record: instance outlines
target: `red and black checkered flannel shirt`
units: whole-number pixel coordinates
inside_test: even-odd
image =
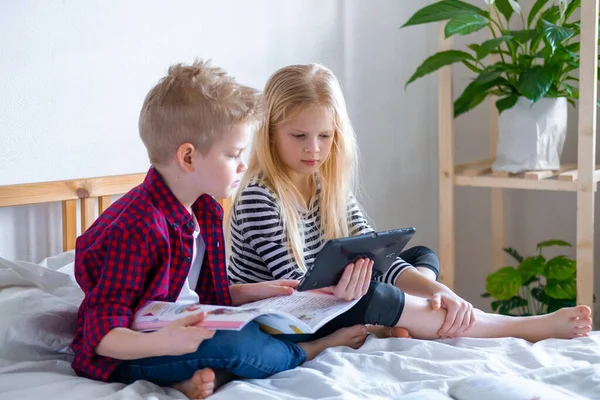
[[[194,223],[192,216],[176,198],[155,168],[150,168],[143,183],[126,194],[109,207],[84,234],[77,239],[75,258],[75,276],[85,296],[79,309],[76,333],[72,345],[75,356],[72,366],[78,375],[107,382],[119,364],[119,360],[97,355],[94,350],[105,335],[113,328],[130,326],[131,318],[138,308],[150,301],[175,301],[188,275],[192,260]],[[196,289],[202,304],[231,305],[231,300],[226,268],[223,232],[223,209],[211,196],[203,195],[193,204],[192,209],[197,218],[206,247],[205,259]]]

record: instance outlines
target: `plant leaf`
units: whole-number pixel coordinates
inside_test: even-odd
[[[521,8],[519,4],[514,0],[508,0],[509,5],[511,6],[514,12],[520,15],[521,15]]]
[[[471,110],[476,107],[484,101],[490,94],[487,90],[480,90],[482,91],[465,92],[455,101],[454,106],[454,119],[461,115]]]
[[[461,14],[479,14],[483,16],[489,16],[489,13],[478,7],[459,0],[442,0],[433,4],[423,7],[412,15],[401,27],[404,27],[446,20],[454,18]]]
[[[531,296],[539,302],[544,304],[548,304],[550,297],[545,293],[544,288],[543,286],[538,286],[531,289]]]
[[[558,281],[564,281],[568,279],[575,280],[576,272],[576,262],[563,255],[560,255],[548,260],[546,270],[546,277],[553,280]]]
[[[522,72],[516,85],[516,88],[520,94],[524,96],[533,102],[536,102],[546,94],[552,84],[553,72],[548,66],[534,66],[527,69]]]
[[[532,24],[535,18],[541,9],[547,4],[549,0],[537,0],[530,10],[527,22],[529,28]]]
[[[564,16],[567,6],[567,0],[559,0],[559,4],[558,4],[560,12],[561,18]]]
[[[467,60],[463,60],[462,62],[466,67],[472,71],[477,74],[481,73],[482,71],[481,69],[471,62]]]
[[[567,299],[561,300],[550,298],[549,297],[547,313],[551,313],[565,307],[572,307],[576,306],[576,300],[574,299]]]
[[[511,20],[510,19],[514,11],[513,7],[511,5],[508,0],[496,0],[495,5],[498,10],[505,18],[507,22]]]
[[[564,82],[561,83],[563,84],[561,84],[568,96],[572,99],[578,99],[579,97],[579,90],[576,88]]]
[[[518,42],[521,44],[525,44],[526,43],[534,37],[536,31],[533,29],[526,29],[522,30],[512,30],[507,32],[507,35],[512,37]]]
[[[515,249],[511,247],[508,247],[503,249],[504,251],[505,252],[514,258],[517,262],[521,263],[523,261],[524,257]]]
[[[500,62],[498,62],[486,68],[488,70],[501,71],[505,73],[518,73],[522,71],[522,68],[518,65]]]
[[[566,50],[570,52],[579,53],[580,51],[580,42],[574,42],[564,47],[565,49]]]
[[[505,301],[501,304],[499,309],[499,313],[503,315],[509,315],[510,311],[515,309],[516,308],[528,306],[529,304],[527,300],[519,296],[513,296],[513,297]]]
[[[512,94],[510,95],[502,98],[497,101],[496,102],[496,107],[498,111],[499,115],[504,111],[513,107],[517,102],[519,98],[518,94]]]
[[[483,293],[479,296],[482,298],[489,298],[492,296],[488,293],[486,292],[484,293]]]
[[[468,85],[454,103],[454,114],[455,118],[464,113],[474,108],[486,99],[489,94],[490,96],[490,89],[504,85],[508,85],[508,81],[504,78],[499,76],[503,73],[492,69],[488,69],[477,75],[479,76]]]
[[[542,256],[534,256],[532,257],[528,257],[519,265],[517,269],[521,275],[522,281],[528,281],[533,277],[537,275],[543,274],[545,271],[546,259]]]
[[[537,277],[535,276],[533,277],[532,277],[528,280],[523,282],[523,285],[521,286],[528,286],[533,282],[538,282],[541,280]]]
[[[503,36],[496,38],[487,40],[479,45],[477,49],[473,50],[476,51],[476,56],[479,61],[484,58],[488,55],[494,50],[498,48],[504,42],[512,39],[512,36],[505,35],[507,36]]]
[[[576,299],[576,280],[560,281],[552,280],[548,279],[547,283],[544,289],[545,293],[551,298],[562,300],[569,300]]]
[[[405,87],[414,81],[426,75],[435,71],[444,66],[465,60],[474,60],[474,57],[468,53],[457,50],[447,50],[435,54],[428,58],[419,66],[415,72],[407,82]]]
[[[568,242],[561,240],[546,240],[548,241],[543,241],[537,244],[535,248],[539,250],[546,247],[559,246],[568,247],[572,247],[572,245]]]
[[[494,301],[490,303],[492,304],[491,305],[492,309],[494,312],[498,310],[498,308],[506,301]]]
[[[561,15],[559,7],[555,5],[553,5],[544,11],[541,15],[538,21],[545,20],[550,23],[555,24],[560,19]]]
[[[466,35],[480,30],[484,28],[489,25],[489,21],[481,15],[472,13],[463,13],[453,18],[446,24],[445,29],[445,37],[447,38],[454,35]]]
[[[567,21],[572,14],[577,9],[581,6],[581,0],[571,0],[571,1],[567,7],[567,8],[564,15],[564,21]]]
[[[499,300],[508,300],[517,294],[521,286],[522,282],[521,274],[513,267],[508,266],[500,269],[488,275],[486,279],[486,291],[492,295],[495,298]]]
[[[565,28],[543,20],[541,22],[541,26],[544,33],[544,37],[551,46],[553,51],[554,52],[559,45],[565,40],[570,38],[575,34],[574,30],[569,28]]]

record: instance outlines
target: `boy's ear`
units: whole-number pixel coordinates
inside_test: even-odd
[[[194,169],[192,160],[194,153],[196,149],[192,144],[188,143],[183,143],[178,149],[176,155],[176,161],[180,168],[187,172],[192,172]]]

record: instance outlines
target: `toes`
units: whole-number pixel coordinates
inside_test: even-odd
[[[392,328],[393,336],[397,338],[409,338],[410,336],[409,331],[404,328],[398,327],[394,327],[396,328]]]
[[[586,318],[578,318],[572,319],[571,323],[575,326],[578,327],[582,327],[587,326],[591,327],[592,325],[592,319],[588,317]]]
[[[587,326],[579,326],[574,328],[574,332],[578,334],[587,333],[591,331],[591,326],[589,325],[585,325]]]
[[[579,305],[577,306],[576,307],[576,316],[581,318],[590,317],[591,315],[591,308],[585,305]]]
[[[213,370],[209,368],[205,368],[196,373],[199,377],[203,384],[204,383],[213,383],[215,379],[215,374]]]

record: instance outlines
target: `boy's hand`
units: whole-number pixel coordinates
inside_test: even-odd
[[[353,263],[348,264],[340,280],[336,286],[321,289],[321,291],[334,294],[338,298],[348,301],[354,300],[366,294],[370,285],[372,273],[372,269],[374,262],[371,260],[362,258]]]
[[[201,313],[188,316],[184,318],[174,321],[161,329],[153,333],[156,341],[160,346],[165,346],[165,353],[169,355],[181,355],[195,352],[203,340],[214,337],[215,331],[200,327],[196,325],[201,323],[205,317],[205,313]]]
[[[299,284],[299,280],[283,280],[267,281],[258,283],[244,284],[237,284],[229,286],[233,305],[240,305],[272,297],[285,295],[283,296],[291,295]]]

